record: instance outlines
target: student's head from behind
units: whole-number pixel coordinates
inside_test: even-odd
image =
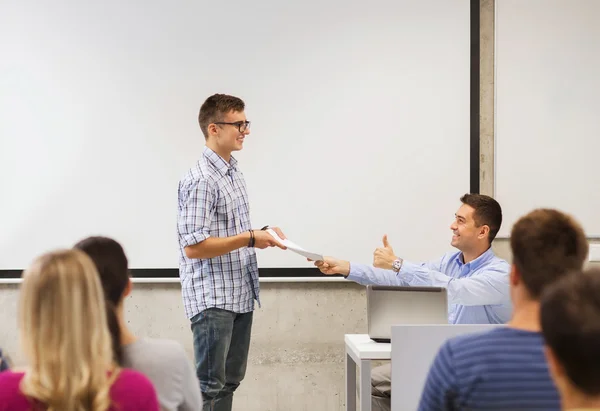
[[[79,409],[91,399],[99,404],[108,406],[110,381],[106,372],[113,366],[111,340],[108,328],[103,293],[95,266],[88,256],[77,250],[64,250],[45,254],[36,259],[23,274],[19,306],[19,324],[23,351],[29,361],[30,368],[26,373],[21,386],[22,393],[55,409]]]
[[[201,106],[198,118],[201,129],[208,143],[213,145],[223,152],[230,152],[242,150],[244,139],[250,132],[250,127],[244,112],[245,108],[245,104],[240,98],[223,94],[216,94],[209,97]]]
[[[600,399],[600,269],[596,268],[585,271],[574,271],[558,281],[546,290],[541,299],[541,325],[546,347],[546,354],[551,374],[563,398],[563,402],[575,399]],[[570,404],[573,406],[586,404]]]
[[[449,228],[453,231],[451,245],[462,251],[470,251],[489,247],[499,230],[502,222],[502,211],[498,202],[494,199],[488,196],[479,194],[465,194],[459,200],[463,203],[455,215],[455,219]]]
[[[103,288],[106,300],[110,302],[114,307],[118,307],[131,290],[131,285],[127,257],[123,248],[118,242],[111,238],[100,236],[92,236],[84,239],[75,244],[74,248],[85,252],[91,259],[95,265]]]
[[[583,229],[580,224],[570,216],[560,211],[553,209],[536,209],[522,217],[514,224],[511,232],[510,243],[512,254],[512,265],[510,278],[511,290],[513,300],[518,299],[538,300],[545,288],[564,276],[570,271],[579,270],[583,267],[588,251],[588,243]]]
[[[82,251],[91,258],[97,270],[98,274],[105,296],[107,307],[109,329],[111,333],[114,354],[116,362],[122,364],[123,357],[121,345],[121,331],[119,321],[119,315],[122,314],[122,305],[125,297],[129,295],[132,287],[129,275],[128,262],[126,255],[121,245],[113,239],[100,236],[94,236],[83,239],[76,244],[74,248]]]

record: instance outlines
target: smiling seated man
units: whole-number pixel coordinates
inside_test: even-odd
[[[509,320],[512,310],[509,289],[509,264],[495,255],[490,246],[502,224],[502,211],[498,202],[489,196],[478,194],[465,194],[460,199],[462,204],[455,214],[455,219],[450,226],[453,234],[451,243],[458,251],[450,252],[435,260],[428,262],[410,262],[396,255],[384,236],[383,247],[375,249],[373,266],[365,265],[329,257],[315,263],[322,273],[329,275],[334,274],[342,274],[348,279],[364,285],[429,286],[443,287],[447,289],[449,306],[449,324],[503,324]],[[388,363],[374,369],[372,375],[372,411],[391,410],[391,365]]]

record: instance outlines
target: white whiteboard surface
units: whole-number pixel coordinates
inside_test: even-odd
[[[246,113],[254,128],[237,157],[247,180],[254,226],[279,225],[291,240],[311,250],[368,263],[385,232],[399,254],[408,259],[430,259],[449,249],[451,219],[469,185],[469,0],[377,0],[367,3],[336,0],[211,2],[150,0],[89,2],[69,1],[13,0],[3,4],[0,16],[0,196],[0,270],[25,268],[36,254],[57,247],[68,247],[86,235],[109,235],[123,243],[133,268],[176,268],[179,260],[176,230],[178,180],[201,154],[204,140],[197,123],[198,109],[206,97],[217,92],[237,95],[247,102]],[[260,267],[303,267],[311,265],[292,252],[259,252]]]
[[[500,235],[508,236],[512,225],[520,216],[537,207],[552,207],[571,213],[581,222],[590,237],[600,236],[600,174],[596,165],[600,152],[600,4],[599,0],[496,0],[496,148],[495,195],[503,208],[505,220]]]

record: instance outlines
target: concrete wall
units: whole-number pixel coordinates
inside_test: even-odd
[[[349,282],[337,283],[263,283],[262,288],[262,307],[255,315],[249,368],[246,379],[238,391],[234,406],[235,410],[256,411],[341,411],[345,408],[344,389],[343,334],[348,333],[366,333],[366,305],[364,288]],[[182,342],[192,359],[192,340],[188,322],[183,313],[179,285],[175,284],[158,285],[138,284],[127,302],[127,318],[134,332],[142,336],[172,338]],[[494,43],[493,26],[494,1],[483,0],[481,10],[481,188],[483,193],[493,194],[494,148],[493,106],[494,92],[493,47]],[[0,344],[18,364],[24,362],[18,347],[16,327],[16,309],[18,285],[0,285]],[[497,253],[510,260],[507,240],[498,239],[494,247]]]
[[[248,371],[246,378],[237,392],[234,409],[248,411],[272,411],[279,410],[294,411],[343,410],[345,405],[344,396],[344,333],[366,333],[366,299],[363,287],[350,282],[337,283],[267,283],[262,285],[262,308],[255,312],[254,324]],[[192,339],[188,320],[184,317],[179,284],[154,285],[137,283],[126,304],[127,318],[134,333],[141,336],[172,338],[183,344],[191,358],[193,358]],[[18,346],[17,324],[16,320],[17,312],[18,285],[0,285],[0,325],[1,329],[0,344],[18,365],[24,360]]]

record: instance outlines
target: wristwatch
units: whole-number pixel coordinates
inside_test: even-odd
[[[393,271],[397,273],[399,272],[402,266],[403,260],[401,259],[397,259],[393,262],[392,267]]]

